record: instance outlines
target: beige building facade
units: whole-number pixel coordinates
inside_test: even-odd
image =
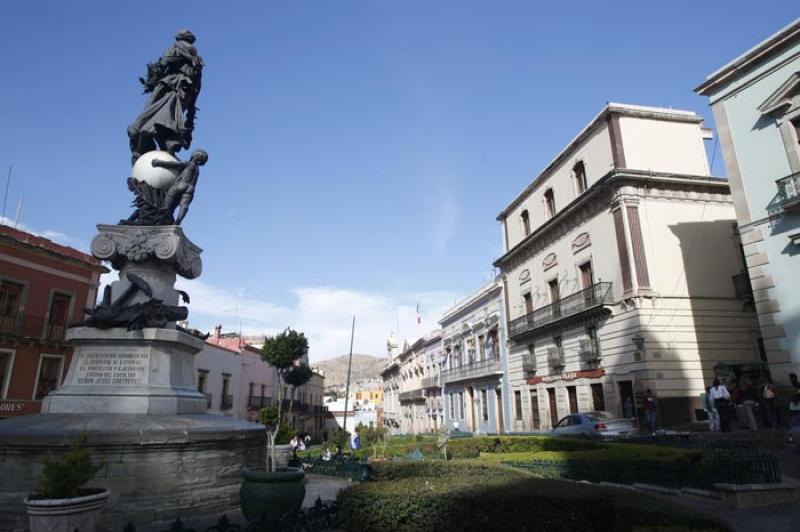
[[[494,264],[501,269],[509,337],[508,374],[510,393],[509,432],[547,430],[568,413],[596,409],[636,416],[637,404],[648,387],[658,397],[662,424],[694,420],[700,395],[711,382],[718,366],[759,363],[759,333],[751,298],[736,291],[734,281],[744,267],[727,180],[710,176],[704,144],[709,135],[698,115],[685,111],[609,103],[499,215],[505,252]]]

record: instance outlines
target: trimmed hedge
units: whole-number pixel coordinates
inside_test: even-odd
[[[452,462],[437,461],[433,462],[402,462],[374,464],[371,481],[350,487],[339,493],[337,499],[344,517],[346,530],[370,531],[374,530],[413,531],[474,530],[614,531],[649,530],[654,528],[720,531],[729,531],[728,526],[714,519],[698,514],[659,497],[636,493],[635,497],[628,491],[536,478],[524,472],[493,464],[460,461]]]
[[[638,463],[691,464],[699,462],[701,455],[698,451],[655,446],[635,445],[628,445],[622,446],[612,443],[610,444],[603,444],[597,449],[569,451],[532,451],[501,453],[481,453],[479,458],[483,461],[502,462],[514,461],[521,462],[534,460],[545,461],[569,461],[578,460],[582,461],[603,462],[609,461]]]

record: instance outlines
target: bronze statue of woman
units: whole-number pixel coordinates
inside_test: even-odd
[[[156,63],[149,64],[147,80],[140,78],[145,93],[151,94],[144,110],[128,128],[128,133],[133,162],[144,153],[158,149],[174,155],[181,149],[188,149],[191,145],[196,109],[196,101],[200,91],[203,62],[194,45],[195,37],[189,30],[181,30],[175,37],[176,41]]]

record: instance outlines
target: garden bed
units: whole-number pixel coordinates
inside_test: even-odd
[[[524,472],[499,465],[469,461],[423,461],[374,464],[371,481],[352,486],[338,495],[346,530],[394,530],[398,531],[487,530],[611,531],[650,530],[693,530],[726,531],[728,527],[715,519],[700,515],[659,497],[639,494],[635,498],[627,491],[536,478]]]

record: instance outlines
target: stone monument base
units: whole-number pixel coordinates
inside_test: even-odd
[[[86,430],[95,461],[105,461],[105,465],[89,486],[111,489],[111,495],[101,517],[101,530],[118,532],[131,520],[138,526],[183,517],[209,516],[231,511],[239,506],[240,471],[244,467],[264,467],[266,434],[262,425],[225,417],[205,414],[174,415],[102,414],[39,414],[3,420],[0,424],[0,467],[3,471],[0,486],[0,530],[22,532],[29,527],[23,499],[32,492],[41,466],[38,459],[47,451],[58,453],[66,449],[71,440]]]

